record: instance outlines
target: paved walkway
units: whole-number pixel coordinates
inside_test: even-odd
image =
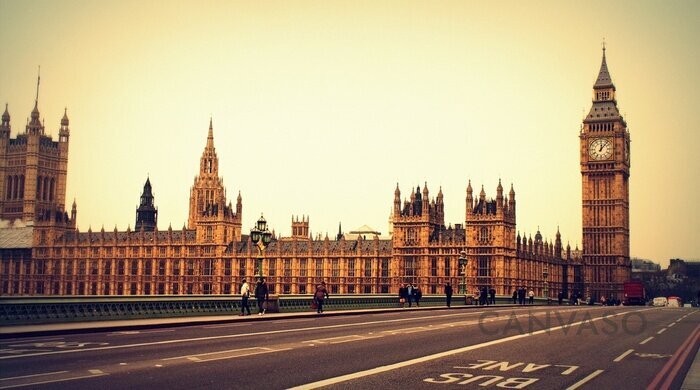
[[[695,356],[694,360],[689,370],[681,387],[682,390],[700,390],[700,348]]]

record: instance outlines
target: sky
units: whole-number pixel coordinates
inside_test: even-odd
[[[516,193],[518,231],[529,236],[539,230],[551,241],[559,226],[564,242],[581,246],[581,184],[578,137],[584,113],[590,110],[593,86],[600,67],[603,39],[607,48],[607,62],[631,136],[630,219],[631,256],[668,264],[669,258],[700,258],[700,210],[698,205],[700,157],[700,1],[490,1],[252,1],[0,1],[0,101],[9,103],[13,136],[22,131],[34,104],[38,65],[41,69],[39,108],[48,132],[57,139],[61,116],[67,107],[71,130],[66,204],[77,201],[80,231],[132,227],[145,179],[150,177],[159,213],[159,229],[180,229],[187,219],[189,196],[212,118],[220,171],[230,200],[243,195],[243,231],[250,229],[262,212],[276,233],[291,235],[291,216],[309,216],[312,234],[335,236],[340,222],[345,232],[366,224],[386,235],[397,182],[404,198],[414,187],[427,183],[432,199],[442,187],[447,224],[465,223],[465,190],[469,179],[477,194],[483,184],[488,197],[494,197],[499,178],[507,191],[512,183]]]

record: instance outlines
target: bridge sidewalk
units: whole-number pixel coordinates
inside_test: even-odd
[[[326,311],[322,315],[312,311],[304,312],[276,313],[267,313],[261,316],[256,313],[244,316],[234,315],[197,316],[135,319],[54,323],[8,326],[0,326],[0,339],[5,338],[62,334],[99,332],[106,331],[118,331],[134,329],[144,329],[166,327],[189,326],[208,324],[274,320],[293,318],[303,318],[323,316],[358,315],[373,313],[381,313],[403,311],[472,310],[492,307],[496,308],[523,307],[522,305],[502,304],[483,306],[476,306],[454,305],[450,308],[442,306],[435,306],[404,308],[386,308]],[[537,304],[524,306],[542,306]]]

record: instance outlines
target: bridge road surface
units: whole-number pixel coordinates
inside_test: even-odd
[[[30,337],[0,340],[0,389],[20,387],[82,389],[151,388],[156,389],[229,388],[314,388],[327,386],[333,388],[520,388],[535,389],[598,388],[635,389],[649,386],[679,388],[697,351],[700,334],[700,316],[697,309],[682,309],[635,307],[541,307],[489,308],[474,310],[406,311],[360,315],[258,321],[152,329]]]

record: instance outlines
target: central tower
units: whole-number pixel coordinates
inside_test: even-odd
[[[629,256],[629,185],[628,181],[630,173],[630,137],[626,124],[617,107],[616,90],[607,67],[604,47],[602,61],[598,77],[593,88],[593,98],[591,110],[584,120],[580,135],[580,159],[582,179],[582,216],[583,238],[583,259],[587,294],[596,298],[603,296],[622,298],[623,283],[631,278],[631,266]]]

